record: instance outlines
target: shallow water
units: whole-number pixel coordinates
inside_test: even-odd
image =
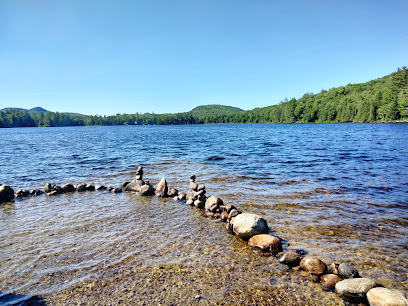
[[[407,291],[408,285],[407,231],[408,219],[408,124],[323,124],[295,125],[253,124],[247,125],[84,127],[64,128],[0,129],[0,183],[6,183],[15,188],[41,188],[47,181],[59,184],[85,182],[117,186],[123,181],[132,179],[137,165],[143,164],[146,178],[155,183],[164,175],[172,187],[186,192],[190,173],[197,174],[197,183],[205,183],[208,195],[219,195],[226,202],[238,206],[242,211],[258,213],[267,220],[272,232],[286,241],[285,247],[302,248],[328,262],[348,262],[354,264],[362,276],[374,278],[386,286]],[[20,295],[27,299],[32,295],[41,295],[47,304],[161,304],[210,304],[343,305],[334,293],[327,292],[299,271],[290,270],[272,257],[263,255],[227,232],[222,224],[202,216],[202,212],[174,201],[95,191],[50,197],[41,196],[18,200],[12,205],[0,205],[0,292]]]

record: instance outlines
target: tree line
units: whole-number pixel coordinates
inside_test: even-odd
[[[70,126],[107,125],[171,125],[194,124],[229,123],[282,123],[333,122],[359,122],[408,121],[408,67],[402,67],[395,72],[385,77],[361,84],[352,84],[328,90],[323,90],[318,94],[308,93],[304,94],[300,99],[285,100],[276,105],[245,111],[236,108],[217,105],[213,106],[209,105],[199,107],[189,112],[170,114],[118,114],[110,116],[90,116],[74,114],[53,112],[41,113],[28,113],[24,111],[11,109],[0,113],[0,128],[11,127],[47,127]]]

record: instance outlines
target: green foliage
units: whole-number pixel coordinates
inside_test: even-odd
[[[405,66],[390,75],[363,84],[352,84],[328,90],[322,90],[319,94],[306,93],[299,99],[284,100],[279,104],[261,108],[245,111],[235,107],[219,105],[206,105],[197,107],[189,112],[170,114],[117,114],[113,116],[89,116],[73,113],[60,113],[49,112],[40,108],[29,110],[11,108],[0,110],[0,128],[11,127],[58,126],[105,125],[169,125],[215,123],[259,123],[263,122],[284,123],[307,122],[364,122],[408,120],[408,70]]]

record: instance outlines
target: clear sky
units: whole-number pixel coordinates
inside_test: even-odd
[[[119,113],[153,112],[157,113],[182,112],[203,104],[222,104],[248,109],[276,104],[285,98],[298,98],[307,92],[317,93],[321,90],[353,83],[365,82],[396,71],[398,67],[408,66],[408,0],[332,0],[297,0],[285,1],[263,0],[250,1],[238,0],[109,0],[0,0],[0,107],[18,107],[29,108],[40,106],[52,111],[107,115]]]

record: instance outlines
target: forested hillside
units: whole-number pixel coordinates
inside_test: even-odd
[[[263,122],[280,123],[311,122],[373,122],[396,121],[408,121],[408,69],[404,67],[395,72],[382,78],[359,84],[352,84],[328,90],[323,90],[318,94],[306,93],[299,99],[286,100],[276,105],[245,111],[234,107],[218,105],[207,105],[198,107],[189,112],[170,114],[119,114],[112,116],[88,116],[72,113],[32,112],[16,109],[9,109],[5,111],[0,111],[0,127],[66,126],[95,125],[150,125],[189,124],[218,123],[258,123]]]

